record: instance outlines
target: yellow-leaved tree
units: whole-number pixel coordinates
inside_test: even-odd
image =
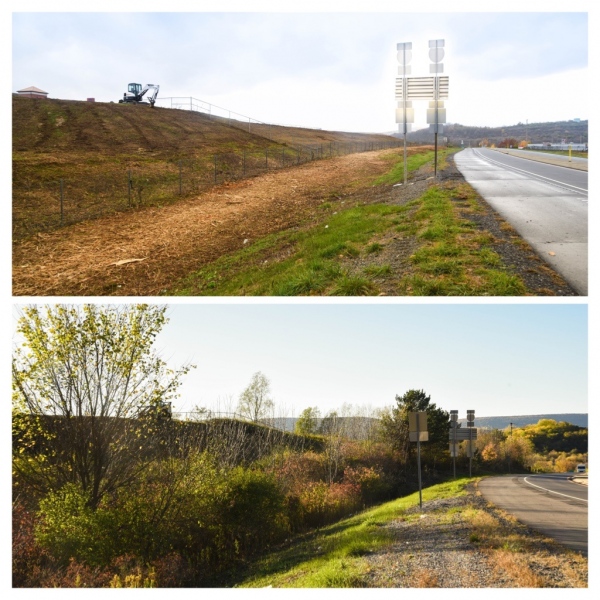
[[[167,322],[164,306],[142,304],[125,306],[88,304],[71,306],[61,304],[47,307],[31,306],[23,308],[18,323],[12,366],[13,384],[13,467],[16,483],[25,482],[41,494],[62,488],[65,484],[75,484],[83,490],[92,509],[96,508],[103,496],[135,482],[150,462],[157,442],[156,419],[148,418],[149,414],[164,414],[190,365],[172,371],[153,349],[155,338]]]

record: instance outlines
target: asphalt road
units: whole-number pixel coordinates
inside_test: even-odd
[[[571,482],[568,474],[547,474],[543,475],[520,475],[484,478],[478,486],[485,499],[516,517],[519,521],[548,536],[567,547],[587,555],[588,551],[588,487]]]
[[[465,149],[455,155],[456,165],[466,179],[478,192],[533,248],[554,269],[581,295],[588,295],[588,171],[553,165],[508,155],[489,149]]]

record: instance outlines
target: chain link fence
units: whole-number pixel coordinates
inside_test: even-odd
[[[190,197],[218,185],[259,175],[275,170],[297,166],[309,162],[354,153],[398,147],[401,143],[392,139],[388,142],[353,142],[347,143],[329,142],[302,146],[271,145],[259,150],[255,149],[220,153],[200,158],[181,159],[127,169],[103,167],[102,173],[86,172],[84,164],[79,178],[60,178],[54,181],[35,181],[19,173],[18,167],[13,167],[13,239],[21,239],[30,235],[106,215],[141,207],[162,206],[172,203],[183,197]]]

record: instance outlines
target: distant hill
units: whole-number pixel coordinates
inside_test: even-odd
[[[559,143],[563,140],[574,143],[588,143],[588,120],[583,121],[567,121],[536,123],[519,123],[515,125],[499,127],[466,126],[452,123],[445,125],[443,136],[448,138],[451,145],[458,146],[478,146],[484,140],[488,140],[489,145],[496,144],[508,138],[514,138],[519,142],[526,139],[530,143]],[[435,135],[427,129],[423,129],[407,134],[407,141],[432,143]],[[397,137],[403,137],[399,134],[393,134]]]
[[[511,421],[514,427],[523,427],[527,425],[535,424],[542,419],[552,419],[558,422],[563,421],[581,427],[588,427],[588,413],[565,413],[563,414],[549,414],[483,417],[475,419],[475,426],[496,429],[504,429],[510,426]],[[345,423],[345,426],[350,430],[362,431],[362,429],[368,429],[374,419],[363,417],[341,417],[340,421]],[[288,418],[272,419],[265,419],[263,423],[285,431],[294,431],[295,422],[298,419],[289,417]],[[462,424],[466,427],[466,420],[462,420]]]
[[[506,416],[498,416],[475,418],[475,426],[496,429],[504,429],[510,426],[511,421],[514,427],[523,427],[527,425],[535,424],[542,419],[551,419],[558,422],[563,421],[581,427],[588,427],[588,413],[565,413],[563,414],[548,414],[528,415]]]

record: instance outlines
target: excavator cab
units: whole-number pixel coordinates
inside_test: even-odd
[[[133,94],[137,97],[139,95],[142,89],[142,85],[138,83],[129,83],[128,86],[128,92]]]

